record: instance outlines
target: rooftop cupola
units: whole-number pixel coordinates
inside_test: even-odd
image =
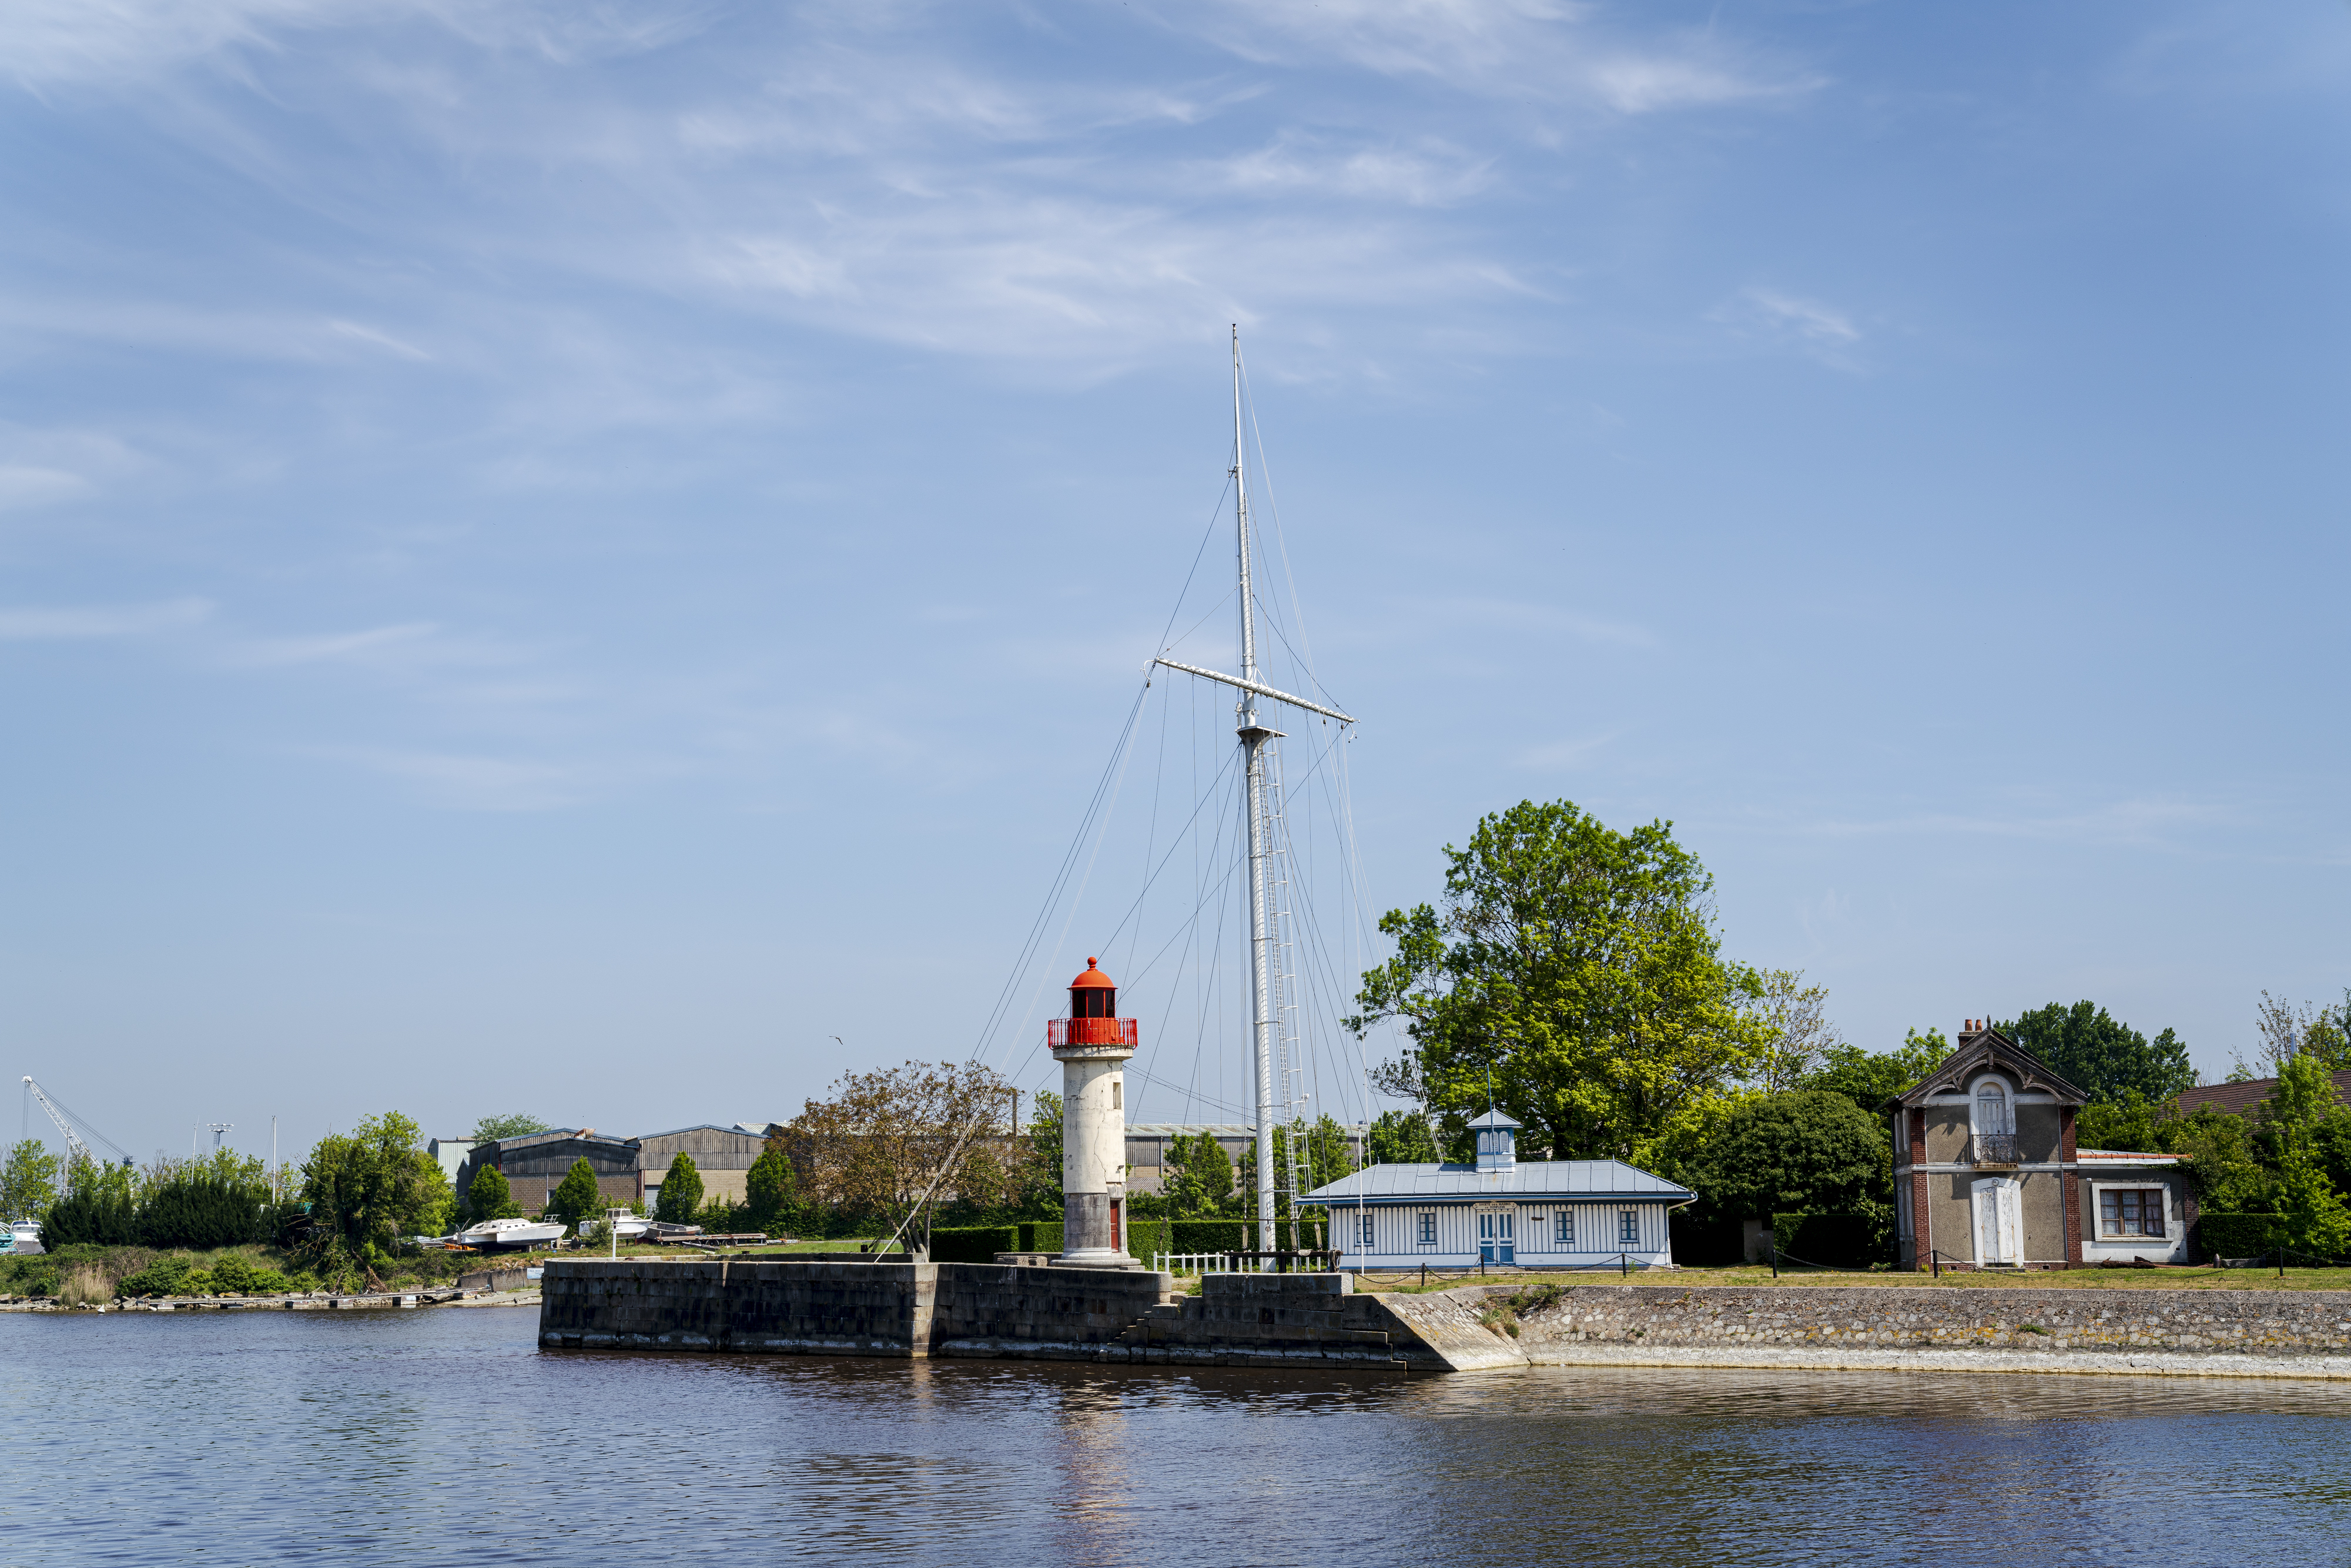
[[[1523,1125],[1495,1110],[1487,1113],[1469,1124],[1476,1135],[1477,1168],[1480,1171],[1510,1171],[1515,1169],[1515,1134]]]

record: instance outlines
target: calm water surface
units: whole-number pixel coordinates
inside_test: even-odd
[[[955,1564],[1532,1563],[2335,1563],[2351,1562],[2351,1385],[2160,1379],[1560,1369],[1413,1380],[1009,1364],[918,1364],[538,1351],[531,1309],[193,1318],[0,1315],[8,1371],[0,1532],[5,1563],[419,1563],[848,1561]]]

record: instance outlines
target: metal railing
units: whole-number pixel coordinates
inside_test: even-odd
[[[1137,1046],[1139,1041],[1137,1020],[1133,1018],[1072,1018],[1048,1019],[1048,1049],[1091,1046]]]
[[[1181,1253],[1157,1252],[1153,1255],[1153,1268],[1155,1272],[1198,1274],[1237,1272],[1231,1254],[1220,1252],[1202,1253]]]
[[[2013,1134],[1976,1134],[1970,1138],[1968,1164],[1978,1166],[2011,1166],[2019,1163],[2018,1136]]]

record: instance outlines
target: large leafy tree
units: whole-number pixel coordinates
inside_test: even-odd
[[[1753,1097],[1727,1111],[1691,1163],[1690,1175],[1707,1205],[1725,1218],[1768,1218],[1775,1212],[1854,1213],[1866,1202],[1883,1202],[1889,1195],[1890,1151],[1885,1125],[1842,1093],[1824,1091],[1800,1091]]]
[[[1826,1014],[1827,988],[1823,986],[1805,986],[1802,970],[1777,969],[1760,971],[1761,992],[1749,1010],[1767,1034],[1752,1075],[1755,1086],[1768,1093],[1798,1089],[1834,1050],[1850,1050]]]
[[[2133,1090],[2153,1103],[2168,1100],[2197,1082],[2186,1045],[2170,1028],[2164,1029],[2153,1040],[2112,1017],[2102,1008],[2085,998],[2069,1008],[2055,1001],[1994,1026],[2083,1090],[2092,1101],[2112,1101]]]
[[[1727,1096],[1731,1082],[1754,1071],[1772,1036],[1749,1009],[1764,992],[1755,971],[1723,959],[1712,917],[1710,876],[1661,821],[1620,834],[1566,801],[1526,802],[1480,820],[1466,848],[1449,847],[1442,904],[1389,912],[1380,925],[1397,946],[1389,962],[1365,975],[1354,1029],[1390,1016],[1404,1019],[1415,1051],[1381,1072],[1382,1086],[1443,1113],[1450,1138],[1491,1099],[1561,1158],[1616,1156],[1640,1163]]]
[[[1921,1080],[1949,1054],[1952,1047],[1939,1030],[1907,1030],[1902,1047],[1875,1054],[1842,1041],[1829,1048],[1813,1071],[1800,1080],[1800,1088],[1843,1093],[1865,1112],[1876,1113],[1886,1101]]]
[[[396,1112],[363,1119],[349,1134],[330,1134],[314,1146],[300,1172],[300,1197],[309,1211],[312,1247],[325,1268],[374,1267],[406,1235],[438,1232],[448,1218],[453,1199],[446,1176],[438,1162],[421,1146],[418,1124]]]
[[[1020,1186],[1027,1150],[1003,1131],[1004,1112],[1012,1089],[996,1071],[975,1062],[933,1064],[910,1061],[892,1070],[843,1073],[830,1098],[810,1100],[783,1134],[805,1188],[816,1198],[847,1214],[868,1216],[897,1235],[920,1210],[953,1200],[967,1209],[984,1211],[1004,1205]]]

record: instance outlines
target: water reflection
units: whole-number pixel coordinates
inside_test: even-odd
[[[0,1317],[7,1365],[0,1527],[6,1562],[248,1563],[304,1554],[352,1563],[746,1559],[956,1563],[1781,1563],[1973,1561],[2328,1563],[2351,1541],[2351,1490],[2340,1469],[2351,1385],[2212,1380],[1573,1368],[1430,1379],[1252,1371],[538,1352],[528,1311],[183,1320]]]

